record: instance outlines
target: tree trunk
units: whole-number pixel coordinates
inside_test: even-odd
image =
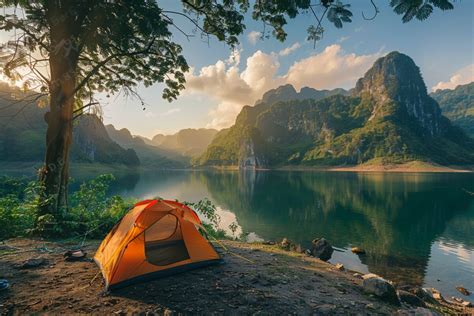
[[[76,82],[75,75],[76,77],[77,58],[73,51],[67,55],[65,50],[59,49],[56,54],[50,56],[50,69],[51,73],[50,92],[50,111],[45,115],[45,119],[48,125],[46,139],[46,150],[45,163],[39,175],[43,188],[42,200],[39,209],[38,216],[50,214],[54,216],[54,221],[60,221],[64,216],[67,206],[69,155],[69,151],[72,141],[72,124],[75,86]]]

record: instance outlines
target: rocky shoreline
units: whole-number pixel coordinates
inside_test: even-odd
[[[144,313],[160,315],[185,315],[190,314],[223,315],[273,315],[277,314],[316,315],[406,315],[473,314],[474,309],[457,302],[446,301],[436,290],[422,289],[419,294],[412,289],[398,288],[390,282],[376,275],[365,275],[347,270],[340,264],[333,265],[314,256],[329,254],[328,242],[321,239],[315,241],[309,252],[288,240],[284,243],[248,243],[226,240],[214,244],[226,263],[128,287],[111,293],[103,293],[104,285],[97,266],[90,260],[100,241],[89,241],[83,248],[89,257],[79,262],[66,262],[62,253],[78,244],[28,239],[12,239],[0,246],[0,278],[9,279],[10,288],[0,292],[0,315],[41,314],[113,314],[120,315]],[[36,258],[40,264],[24,268],[24,263]]]
[[[364,274],[352,271],[354,277],[362,279],[362,286],[365,292],[371,295],[374,295],[390,304],[398,306],[403,304],[423,309],[428,308],[450,314],[451,313],[474,314],[474,307],[472,303],[463,299],[458,297],[454,297],[450,300],[444,298],[440,292],[434,288],[426,288],[410,286],[398,286],[378,275],[372,273]],[[266,242],[266,244],[276,245],[281,248],[287,251],[293,251],[299,253],[303,253],[309,256],[315,257],[325,262],[331,259],[332,254],[334,250],[330,243],[323,238],[314,239],[310,249],[304,249],[298,244],[292,242],[285,237],[281,242],[277,243],[273,242]],[[465,296],[470,296],[471,292],[467,289],[459,286],[456,289]],[[366,254],[365,250],[358,247],[352,247],[352,252],[358,254]],[[345,271],[344,265],[340,263],[335,263],[335,268],[340,271]]]

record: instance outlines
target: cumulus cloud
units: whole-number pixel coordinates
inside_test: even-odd
[[[434,86],[432,87],[432,91],[435,91],[439,89],[453,89],[460,85],[466,84],[471,82],[474,81],[474,64],[471,64],[457,71],[450,77],[449,81],[445,82],[439,82]]]
[[[289,55],[301,47],[300,43],[299,42],[295,42],[294,44],[280,51],[279,54],[281,56],[287,56]]]
[[[255,45],[259,39],[260,39],[262,34],[260,32],[256,31],[251,31],[247,36],[248,41],[253,45]]]
[[[381,52],[367,55],[346,54],[342,49],[340,45],[332,45],[325,48],[326,49],[322,52],[296,62],[292,65],[285,76],[285,81],[291,84],[297,89],[307,86],[315,88],[325,88],[348,87],[353,86],[356,80],[362,76],[365,72],[381,54]]]
[[[186,76],[186,93],[200,93],[209,96],[219,104],[209,112],[210,121],[207,127],[218,128],[224,128],[233,124],[236,116],[244,105],[252,105],[268,90],[290,82],[297,89],[307,86],[319,89],[329,89],[341,87],[352,87],[355,83],[382,53],[377,53],[366,55],[349,54],[343,51],[339,45],[333,45],[327,47],[324,51],[295,62],[285,74],[281,75],[279,59],[280,53],[272,53],[268,54],[259,50],[245,60],[245,67],[241,72],[236,64],[228,61],[218,61],[213,65],[206,66],[198,70],[193,68]]]

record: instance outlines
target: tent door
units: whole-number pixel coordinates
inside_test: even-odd
[[[148,262],[153,265],[164,266],[185,260],[190,258],[186,246],[182,237],[182,232],[180,223],[177,217],[171,214],[167,214],[162,218],[151,226],[145,231],[145,255]]]

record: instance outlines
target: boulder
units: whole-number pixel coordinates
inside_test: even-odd
[[[280,247],[286,250],[289,250],[291,245],[291,243],[287,238],[283,238],[283,239],[280,243]]]
[[[466,296],[469,296],[471,294],[470,291],[465,288],[461,286],[457,286],[456,289],[457,291]]]
[[[30,269],[40,267],[45,265],[49,262],[44,258],[40,258],[31,258],[25,261],[17,267],[20,269]]]
[[[398,297],[394,287],[390,282],[377,275],[373,274],[367,274],[363,276],[363,287],[365,291],[378,297],[392,304],[400,305]]]
[[[345,269],[343,264],[339,263],[338,262],[335,266],[336,269],[340,271],[344,271]]]
[[[358,247],[354,247],[350,250],[354,253],[357,254],[366,254],[366,251],[363,249]]]
[[[435,305],[440,303],[433,297],[433,292],[431,291],[435,289],[430,289],[418,287],[414,291],[415,295],[425,302],[431,304]]]
[[[413,306],[425,307],[425,303],[417,296],[414,294],[407,291],[402,290],[398,290],[397,293],[398,297],[401,302],[406,303]]]
[[[331,257],[334,250],[333,248],[328,241],[323,238],[319,238],[321,239],[314,239],[312,242],[311,254],[315,257],[316,257],[324,261],[328,261]]]

